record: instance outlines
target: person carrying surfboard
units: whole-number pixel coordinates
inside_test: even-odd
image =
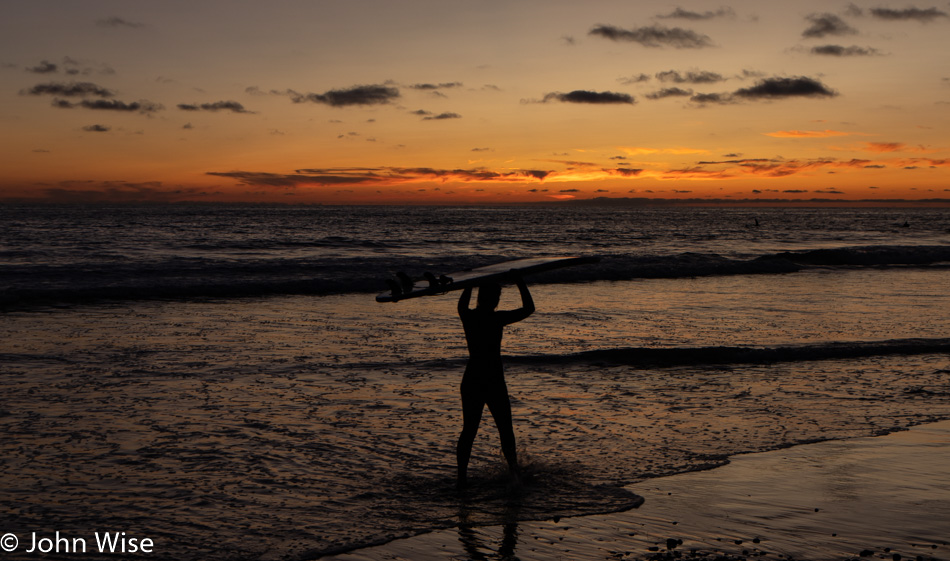
[[[463,412],[463,428],[457,444],[458,479],[457,483],[459,490],[467,486],[467,470],[474,442],[485,404],[489,408],[499,432],[502,450],[512,475],[517,479],[519,474],[509,395],[507,390],[501,356],[501,343],[504,326],[524,319],[535,311],[533,300],[523,279],[518,276],[514,279],[519,289],[522,302],[521,308],[508,311],[495,310],[500,300],[501,286],[497,284],[479,285],[476,308],[470,310],[471,287],[464,289],[458,303],[458,312],[462,322],[470,357],[461,382],[461,393]]]

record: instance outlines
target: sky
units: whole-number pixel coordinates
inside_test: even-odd
[[[950,2],[800,0],[796,2],[736,0],[729,2],[486,0],[476,2],[351,0],[188,1],[0,0],[0,201],[151,202],[193,201],[352,204],[440,204],[542,202],[602,197],[741,201],[878,200],[950,199]]]

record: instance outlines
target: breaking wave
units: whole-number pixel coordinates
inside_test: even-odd
[[[247,261],[181,257],[161,260],[87,261],[65,264],[8,263],[3,268],[3,279],[0,283],[0,306],[9,309],[54,304],[78,304],[96,301],[124,300],[254,297],[281,295],[318,295],[383,292],[386,288],[385,279],[399,270],[420,278],[423,272],[441,274],[525,256],[500,254],[485,256],[408,257],[388,255],[357,258],[284,258],[256,259]],[[865,246],[770,253],[748,258],[727,257],[719,254],[688,252],[672,255],[614,254],[603,255],[597,264],[551,271],[531,277],[530,282],[548,284],[627,280],[649,278],[685,278],[718,275],[783,274],[816,268],[834,268],[950,267],[950,246]]]

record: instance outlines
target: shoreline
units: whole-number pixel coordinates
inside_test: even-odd
[[[731,456],[723,466],[648,479],[624,488],[645,498],[641,506],[618,512],[483,526],[460,523],[456,528],[432,531],[342,553],[297,557],[337,561],[468,559],[659,559],[680,558],[734,560],[747,558],[820,560],[870,558],[943,560],[950,558],[950,536],[942,526],[950,513],[950,419],[894,430],[884,435],[829,440]],[[924,501],[927,508],[914,508]]]

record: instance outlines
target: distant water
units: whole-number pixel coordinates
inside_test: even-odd
[[[950,262],[950,213],[943,209],[724,209],[720,208],[628,209],[527,207],[513,208],[172,206],[12,206],[0,207],[0,306],[21,308],[39,304],[76,303],[105,300],[379,292],[385,289],[384,279],[399,269],[416,276],[426,271],[443,273],[511,258],[557,255],[598,255],[604,258],[598,267],[566,270],[539,279],[546,282],[565,282],[792,272],[811,267],[835,268],[945,265]]]
[[[13,206],[0,207],[0,501],[0,528],[13,533],[122,531],[159,540],[157,559],[276,559],[310,557],[467,521],[490,523],[612,511],[636,504],[622,484],[722,464],[728,455],[818,440],[871,435],[950,416],[950,313],[950,211],[942,209],[700,209],[292,207],[220,206]],[[528,278],[539,311],[506,331],[504,349],[517,435],[532,482],[516,497],[506,493],[496,436],[487,414],[473,456],[474,500],[461,504],[453,491],[454,445],[460,421],[458,384],[467,354],[453,295],[379,305],[373,298],[394,271],[443,273],[508,259],[540,255],[599,255],[601,263]],[[505,290],[501,308],[517,306],[516,291]]]

